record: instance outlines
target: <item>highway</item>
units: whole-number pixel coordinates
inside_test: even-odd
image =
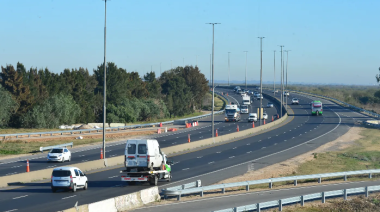
[[[173,178],[171,183],[159,182],[159,189],[201,179],[203,185],[208,185],[230,177],[240,175],[246,172],[248,168],[254,166],[255,170],[293,157],[306,152],[335,139],[346,132],[354,123],[354,119],[368,119],[368,117],[343,108],[326,100],[322,100],[324,104],[324,115],[318,117],[309,115],[310,111],[309,103],[315,98],[291,94],[290,98],[296,97],[300,99],[300,105],[291,106],[295,114],[289,117],[287,124],[252,137],[242,139],[229,143],[177,156],[170,158],[176,163],[172,168]],[[81,205],[133,192],[148,187],[148,184],[138,184],[133,186],[121,183],[119,175],[120,168],[88,174],[89,181],[89,190],[85,191],[80,190],[75,193],[69,192],[60,192],[52,194],[50,188],[50,183],[26,183],[23,187],[10,190],[0,190],[0,211],[16,210],[21,211],[55,211],[73,207],[76,202]],[[223,123],[221,115],[217,126],[220,135],[236,127],[236,123]],[[243,122],[238,124],[241,130],[252,126]],[[171,143],[165,141],[158,138],[162,147]],[[211,132],[206,129],[205,134]]]
[[[315,193],[327,191],[339,190],[369,186],[380,185],[380,181],[376,181],[350,182],[331,184],[327,184],[311,186],[304,186],[282,189],[276,189],[253,192],[250,192],[238,194],[225,195],[214,197],[207,197],[207,194],[202,198],[194,200],[174,202],[166,205],[156,205],[148,207],[143,207],[132,211],[138,212],[142,211],[149,212],[183,211],[202,212],[208,211],[210,212],[224,209],[270,201]],[[307,206],[308,202],[305,202],[305,206]]]
[[[71,162],[65,162],[64,164],[56,162],[48,163],[46,159],[47,153],[23,157],[4,160],[0,160],[0,177],[25,172],[26,168],[26,160],[29,159],[30,167],[31,171],[62,166],[68,166],[72,164],[100,159],[100,153],[101,145],[91,145],[86,147],[69,149],[72,153]],[[205,139],[211,137],[211,117],[207,117],[199,120],[199,126],[175,132],[171,132],[146,136],[142,136],[139,138],[154,138],[159,141],[161,148],[181,144],[187,142],[188,134],[191,136],[191,141],[195,141]],[[224,122],[224,114],[215,116],[215,129],[217,129],[219,135],[224,135],[229,133],[236,132],[236,125]],[[109,143],[106,147],[106,155],[108,158],[123,155],[126,141],[125,139],[124,141]],[[239,130],[244,130],[252,127],[252,125],[246,122],[248,115],[246,114],[242,114],[243,123],[237,123],[239,126]],[[225,96],[232,102],[238,103],[243,100],[240,96],[230,91],[230,96]],[[278,106],[277,104],[275,108],[267,108],[268,116],[276,115]],[[250,110],[259,106],[259,102],[254,100]],[[263,104],[267,104],[268,100],[264,99]]]

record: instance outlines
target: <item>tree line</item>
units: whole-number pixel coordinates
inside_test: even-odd
[[[91,75],[86,68],[72,69],[66,69],[60,73],[53,73],[47,68],[43,69],[31,68],[27,70],[22,63],[17,63],[16,69],[13,65],[2,66],[0,76],[0,127],[55,128],[62,124],[84,123],[103,122],[103,102],[104,64],[99,65]],[[129,72],[125,69],[118,67],[110,61],[106,68],[107,75],[106,80],[106,123],[127,123],[139,121],[153,121],[159,119],[187,115],[202,107],[202,99],[208,91],[208,81],[198,68],[193,66],[179,67],[164,72],[157,78],[154,72],[148,72],[141,78],[137,72]]]

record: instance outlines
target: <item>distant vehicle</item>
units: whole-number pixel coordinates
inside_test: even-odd
[[[274,104],[270,102],[268,102],[267,107],[269,108],[273,108],[274,106]]]
[[[274,93],[278,93],[278,90],[273,90]]]
[[[260,93],[256,95],[257,100],[263,99],[263,97]]]
[[[240,86],[236,86],[234,89],[235,92],[238,92],[236,91],[240,89]]]
[[[314,115],[323,115],[323,109],[322,102],[320,101],[315,101],[311,102],[311,114]]]
[[[71,153],[67,148],[63,147],[64,148],[54,148],[49,152],[47,156],[47,160],[48,162],[53,161],[62,162],[62,163],[66,161],[71,161]]]
[[[241,105],[240,109],[240,113],[243,114],[248,114],[249,112],[248,105]]]
[[[284,94],[284,96],[289,96],[289,92],[285,91]]]
[[[240,121],[240,110],[237,105],[226,105],[225,110],[225,120],[226,122],[231,121]]]
[[[292,104],[297,104],[298,105],[299,104],[299,100],[297,98],[293,98],[292,100]]]
[[[60,168],[55,168],[52,173],[51,180],[51,186],[52,192],[56,192],[59,189],[72,190],[72,192],[76,192],[77,188],[82,188],[85,190],[89,189],[88,188],[88,180],[86,176],[79,168],[75,167],[58,167]]]
[[[265,111],[263,114],[263,119],[268,119],[268,115]]]
[[[239,95],[244,94],[246,94],[242,91],[244,90],[238,90],[238,94],[241,94]]]
[[[248,122],[257,122],[257,113],[250,113],[248,118]]]
[[[242,104],[245,105],[250,105],[251,103],[251,102],[250,98],[251,100],[250,96],[246,95],[242,97],[243,99]]]
[[[160,170],[162,163],[164,157],[161,151],[158,141],[154,139],[131,139],[126,142],[124,164],[127,172],[132,172]]]

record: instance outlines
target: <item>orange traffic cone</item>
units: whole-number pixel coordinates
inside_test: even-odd
[[[103,159],[103,149],[101,149],[100,159]]]
[[[215,137],[218,137],[218,130],[216,128],[216,132]]]
[[[227,95],[228,97],[228,92]]]
[[[160,127],[162,127],[162,123],[160,123]]]
[[[188,134],[188,143],[190,143],[190,134]]]
[[[265,126],[266,123],[265,122],[265,118],[263,123]]]
[[[272,123],[274,121],[274,117],[272,115]]]
[[[252,124],[252,128],[256,127],[255,126],[253,121]]]
[[[239,132],[239,125],[237,125],[237,132]]]
[[[277,119],[279,119],[279,114],[277,114]]]
[[[27,161],[26,172],[30,172],[29,161],[28,159]]]

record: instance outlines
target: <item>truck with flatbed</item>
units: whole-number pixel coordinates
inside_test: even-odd
[[[225,120],[226,122],[233,121],[235,122],[240,121],[240,108],[239,110],[238,105],[232,104],[234,105],[226,105],[225,110]]]

